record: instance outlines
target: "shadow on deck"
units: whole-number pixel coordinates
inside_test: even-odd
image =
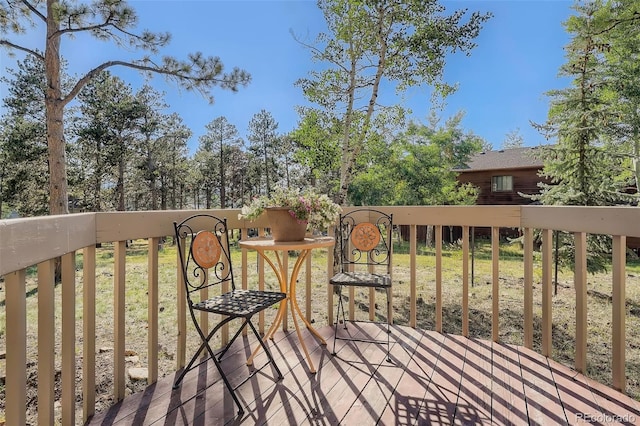
[[[385,360],[385,346],[370,343],[337,341],[337,356],[332,356],[333,328],[325,327],[318,330],[328,343],[327,347],[318,345],[309,333],[303,332],[318,373],[310,375],[303,352],[298,349],[296,332],[278,332],[269,345],[285,379],[275,382],[271,367],[266,367],[238,389],[238,395],[246,410],[241,418],[211,361],[187,374],[180,389],[171,390],[175,375],[167,376],[145,390],[126,398],[106,411],[95,415],[87,424],[96,425],[132,425],[307,424],[322,425],[425,424],[542,425],[600,423],[640,424],[640,403],[526,348],[399,326],[392,326],[391,364]],[[251,368],[244,364],[256,342],[247,339],[234,347],[222,362],[232,383],[241,381]],[[376,338],[384,336],[381,326],[365,323],[350,325],[350,332]],[[261,366],[266,358],[262,352],[256,358],[255,364]]]

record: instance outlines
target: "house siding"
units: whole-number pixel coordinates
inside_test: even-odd
[[[538,182],[544,180],[538,175],[539,167],[531,168],[507,169],[469,171],[461,172],[458,177],[458,181],[462,183],[470,183],[479,188],[479,194],[476,205],[524,205],[532,203],[531,199],[522,196],[519,194],[535,194],[539,192]],[[492,192],[491,184],[493,176],[513,176],[513,191]]]

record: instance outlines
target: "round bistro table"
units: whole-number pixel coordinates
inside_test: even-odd
[[[317,337],[322,345],[326,345],[326,341],[312,326],[302,313],[296,298],[296,283],[301,266],[313,249],[333,247],[336,240],[332,237],[308,237],[301,241],[283,242],[276,242],[270,238],[259,237],[239,241],[240,247],[251,250],[255,250],[270,266],[277,277],[280,287],[280,291],[288,295],[284,302],[288,303],[300,346],[303,350],[306,357],[310,373],[316,373],[315,368],[301,334],[297,317],[305,324],[310,332]],[[275,331],[282,322],[285,314],[287,303],[281,303],[273,323],[263,338],[264,341],[272,337]],[[293,250],[301,252],[300,253],[292,269],[291,276],[287,279],[288,272],[285,268],[282,252]],[[262,346],[257,345],[246,364],[251,365],[255,356]],[[272,251],[275,255],[275,261],[267,254]]]

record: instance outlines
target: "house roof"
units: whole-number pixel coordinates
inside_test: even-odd
[[[529,168],[543,168],[543,161],[534,155],[538,147],[523,147],[521,148],[515,148],[500,150],[483,152],[479,153],[472,157],[468,163],[454,170],[458,172],[464,172],[486,170],[506,169]]]

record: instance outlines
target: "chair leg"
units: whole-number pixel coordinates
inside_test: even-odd
[[[208,343],[211,339],[223,325],[234,319],[233,317],[228,317],[216,325],[206,337],[195,319],[193,322],[196,329],[202,340],[202,343],[199,348],[193,356],[186,368],[184,368],[177,380],[174,382],[173,389],[177,389],[179,387],[187,372],[191,370],[200,353],[206,348],[206,349],[214,363],[226,387],[229,391],[234,401],[238,408],[238,416],[242,416],[244,413],[244,409],[235,393],[234,389],[228,380],[221,366],[218,358]],[[238,336],[238,332],[234,337],[225,348],[224,353]]]
[[[212,359],[226,387],[230,393],[234,401],[238,408],[238,416],[241,417],[244,413],[244,409],[239,400],[236,394],[234,389],[231,385],[227,378],[225,373],[224,373],[219,361],[218,361],[217,357],[213,356]]]
[[[249,321],[245,319],[244,324],[241,325],[233,337],[225,347],[222,351],[219,352],[218,356],[218,360],[220,361],[224,355],[235,341],[241,333],[244,327]]]
[[[194,319],[194,325],[197,331],[201,338],[202,342],[200,346],[191,359],[187,366],[183,369],[181,373],[174,383],[173,389],[177,389],[180,385],[185,376],[192,368],[194,364],[198,357],[203,351],[206,348],[211,358],[216,358],[214,353],[209,344],[210,339],[214,336],[221,326],[230,321],[229,317],[228,319],[220,323],[206,336],[204,334],[196,321]]]
[[[247,322],[256,337],[260,343],[270,362],[272,364],[278,375],[279,380],[283,379],[283,375],[280,370],[275,361],[269,349],[263,340],[260,336],[257,330],[253,324],[249,319]]]
[[[342,302],[342,286],[338,285],[338,302],[336,308],[336,320],[334,326],[334,330],[333,349],[332,354],[336,356],[336,351],[335,349],[337,337],[340,312],[341,308],[342,310],[343,321],[346,329],[346,322],[344,319],[344,308]]]

